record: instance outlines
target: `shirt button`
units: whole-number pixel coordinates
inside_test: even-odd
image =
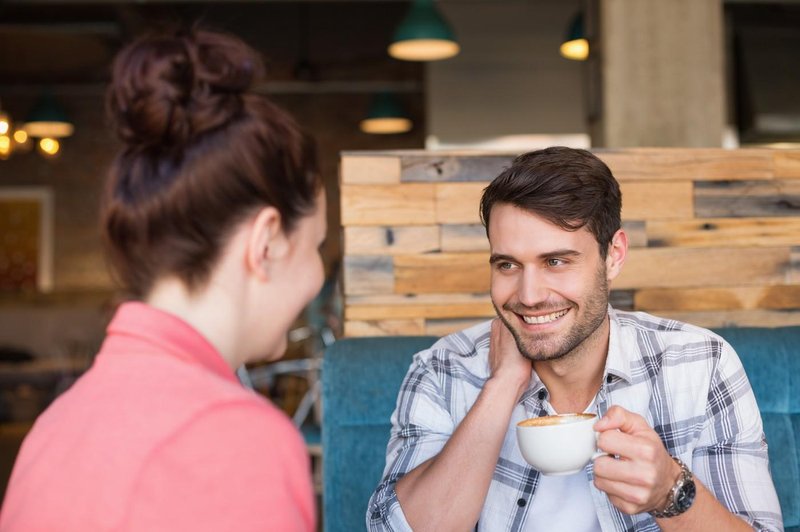
[[[606,382],[609,384],[612,383],[613,378],[611,374],[608,374],[606,378]]]
[[[373,520],[376,520],[380,518],[380,512],[376,510],[376,511],[373,512],[371,517],[372,517]]]
[[[525,499],[523,498],[519,498],[521,499],[518,499],[517,503],[519,507],[523,507],[526,506],[527,503]]]
[[[545,390],[540,390],[538,393],[538,398],[539,400],[543,400],[546,398],[546,394]]]

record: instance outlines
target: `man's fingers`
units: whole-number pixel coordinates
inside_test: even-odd
[[[642,430],[650,430],[649,426],[644,418],[625,409],[617,405],[613,405],[607,412],[595,425],[595,430],[601,432],[611,430],[619,430],[628,434],[633,434]]]

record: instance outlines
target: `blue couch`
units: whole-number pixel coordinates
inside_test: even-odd
[[[332,345],[325,353],[322,374],[324,417],[322,434],[323,456],[323,527],[327,532],[351,532],[365,529],[366,503],[381,477],[390,427],[390,418],[401,382],[410,364],[413,354],[432,345],[436,337],[393,337],[343,339]],[[768,442],[772,473],[781,503],[786,531],[800,532],[800,326],[776,328],[728,328],[715,330],[733,345],[743,362],[755,392],[761,410]]]

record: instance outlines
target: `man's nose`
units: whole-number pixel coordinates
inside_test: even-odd
[[[544,274],[533,268],[525,268],[520,279],[517,296],[520,303],[528,307],[533,307],[545,301],[548,297],[549,292]]]

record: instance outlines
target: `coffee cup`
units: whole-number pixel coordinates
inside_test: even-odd
[[[518,423],[516,427],[517,440],[522,455],[529,464],[543,474],[557,476],[577,473],[596,457],[604,455],[597,447],[597,433],[592,428],[598,417],[591,413],[573,413],[545,416],[527,419]]]

